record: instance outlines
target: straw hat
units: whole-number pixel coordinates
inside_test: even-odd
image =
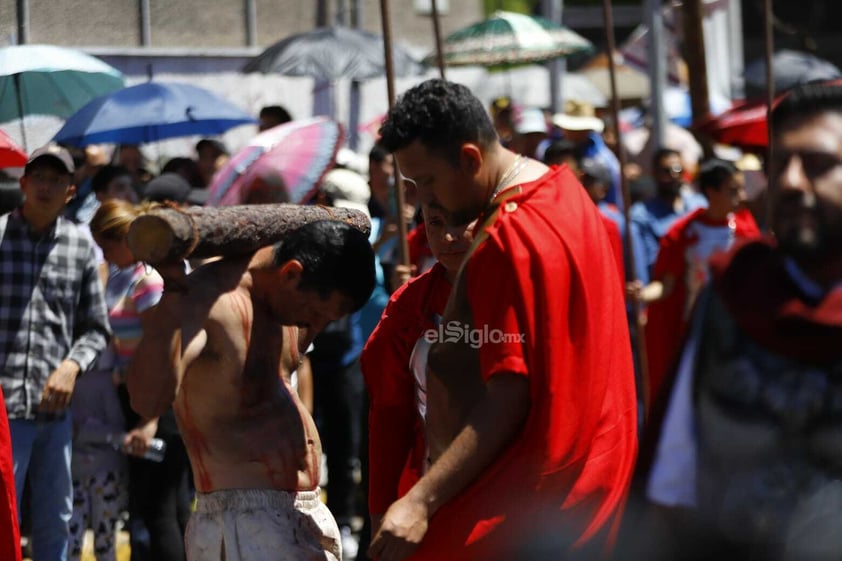
[[[594,131],[598,133],[602,133],[604,129],[604,122],[596,116],[594,107],[590,103],[573,100],[568,100],[565,104],[565,112],[553,115],[552,120],[553,124],[562,129],[574,131]]]

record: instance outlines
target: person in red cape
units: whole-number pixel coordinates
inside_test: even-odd
[[[648,305],[646,332],[649,384],[648,404],[657,401],[669,371],[678,357],[696,296],[709,278],[708,260],[715,252],[727,250],[736,240],[759,236],[760,232],[750,212],[741,206],[745,203],[745,193],[738,170],[731,163],[717,159],[711,159],[702,163],[698,177],[699,188],[708,201],[708,208],[700,208],[681,218],[669,229],[660,242],[660,247],[653,271],[653,281],[639,293],[639,298]]]
[[[11,441],[4,398],[0,393],[0,559],[12,561],[21,561],[21,550],[17,511],[17,507]]]
[[[464,225],[476,220],[474,243],[455,282],[438,331],[428,354],[426,436],[429,467],[417,483],[388,509],[368,553],[381,560],[558,559],[588,558],[609,549],[628,490],[636,454],[636,406],[632,360],[622,292],[608,236],[598,212],[571,171],[566,166],[551,170],[537,161],[519,156],[501,146],[482,104],[463,86],[442,80],[429,80],[407,91],[391,111],[381,130],[381,142],[394,153],[402,174],[416,185],[420,202],[441,209],[450,225]]]
[[[839,397],[842,393],[842,141],[842,83],[815,83],[794,87],[773,109],[771,122],[774,135],[770,179],[774,238],[745,241],[711,259],[711,283],[699,296],[646,481],[647,499],[669,514],[660,518],[669,525],[661,535],[643,531],[649,542],[668,546],[657,555],[648,555],[646,559],[757,559],[829,561],[840,558],[842,535],[838,530],[842,499],[839,444],[842,419]]]
[[[361,365],[369,398],[369,510],[375,531],[389,506],[408,491],[420,477],[426,467],[426,448],[423,431],[423,419],[426,409],[426,353],[429,348],[429,338],[423,335],[437,329],[454,280],[471,242],[469,230],[464,226],[453,228],[446,225],[440,210],[422,204],[424,238],[437,261],[433,267],[400,287],[392,296],[377,326],[369,338],[361,356]]]

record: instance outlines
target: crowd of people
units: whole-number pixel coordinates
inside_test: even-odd
[[[86,531],[99,561],[116,559],[118,530],[128,531],[132,561],[305,559],[450,560],[499,559],[832,560],[842,551],[837,525],[842,499],[837,468],[842,265],[842,86],[831,82],[798,85],[774,107],[768,187],[747,194],[747,160],[709,152],[691,161],[682,146],[649,146],[621,170],[615,140],[594,107],[572,100],[557,115],[499,98],[488,108],[464,86],[436,78],[405,91],[384,121],[365,170],[339,160],[323,177],[310,204],[356,210],[369,220],[370,232],[338,220],[309,221],[252,254],[149,264],[135,257],[127,236],[133,220],[157,207],[204,205],[213,176],[230,157],[225,144],[210,138],[197,142],[195,155],[174,158],[155,171],[137,146],[80,149],[49,145],[32,152],[20,179],[20,194],[0,215],[0,559],[21,559],[23,534],[33,561],[81,559]],[[281,106],[261,110],[260,131],[292,120]],[[248,203],[289,200],[259,184]]]

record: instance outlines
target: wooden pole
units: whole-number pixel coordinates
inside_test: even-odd
[[[767,230],[771,229],[772,203],[775,197],[773,192],[775,183],[771,177],[771,170],[773,158],[773,148],[772,144],[773,132],[771,114],[775,97],[774,70],[773,66],[774,48],[772,0],[764,0],[764,24],[765,46],[766,78],[767,129],[767,150],[766,159],[767,183],[765,213],[765,224]]]
[[[389,0],[380,0],[381,16],[383,33],[388,99],[390,112],[394,106],[396,97],[394,82],[394,73]],[[405,199],[403,179],[395,166],[395,185],[397,205],[397,219],[399,238],[400,263],[409,267],[409,250],[407,236],[407,225],[403,217],[403,210],[405,206]]]
[[[443,50],[442,37],[440,25],[440,17],[437,0],[431,0],[431,8],[436,50],[436,56],[437,64],[441,78],[446,80],[445,69],[445,64]]]
[[[627,279],[632,282],[635,280],[635,257],[630,234],[631,226],[629,213],[631,204],[631,198],[625,171],[627,159],[623,141],[619,115],[620,115],[621,104],[617,89],[616,65],[614,60],[615,44],[613,14],[610,0],[603,0],[604,21],[608,53],[608,64],[611,93],[611,99],[610,106],[616,137],[618,157],[620,165],[620,177],[624,206],[623,210],[626,224],[625,236],[626,253],[628,257],[627,270]],[[640,378],[639,390],[644,404],[644,415],[648,415],[650,405],[648,367],[644,330],[644,326],[641,320],[641,304],[635,300],[632,305],[635,324],[634,339],[632,343],[637,348],[638,366],[638,371]]]
[[[693,119],[694,124],[702,121],[710,115],[710,110],[705,43],[703,31],[703,6],[702,0],[684,0],[683,9],[683,21],[685,56],[686,63],[691,70],[689,74],[689,86]]]

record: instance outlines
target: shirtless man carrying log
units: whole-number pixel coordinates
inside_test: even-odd
[[[138,348],[127,379],[133,408],[141,414],[155,416],[173,404],[191,462],[198,494],[198,506],[189,523],[185,539],[188,560],[341,560],[339,532],[331,514],[320,501],[318,489],[321,446],[314,422],[289,384],[289,374],[298,365],[300,344],[312,338],[326,324],[360,308],[370,296],[375,280],[373,253],[364,233],[340,221],[317,221],[294,230],[275,246],[262,248],[249,257],[223,259],[205,264],[185,277],[181,267],[158,267],[167,283],[152,324]],[[307,331],[299,343],[298,327]]]

